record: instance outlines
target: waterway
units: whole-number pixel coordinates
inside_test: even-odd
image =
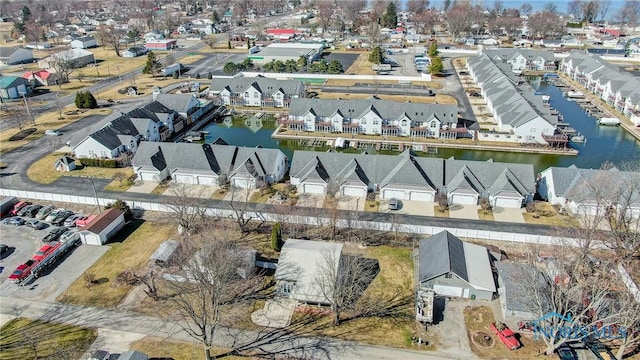
[[[438,149],[437,154],[420,154],[426,156],[445,158],[453,157],[457,159],[483,161],[491,159],[497,162],[526,163],[532,164],[536,173],[552,166],[565,167],[572,165],[582,168],[599,168],[607,162],[620,167],[626,163],[640,163],[640,142],[630,135],[621,127],[601,126],[597,125],[595,118],[590,116],[575,102],[567,100],[556,86],[544,83],[535,78],[531,84],[537,92],[549,95],[551,106],[560,112],[568,123],[586,138],[586,144],[571,144],[581,152],[578,156],[566,156],[543,154],[533,154],[455,149]],[[259,146],[267,148],[279,148],[291,159],[295,150],[312,150],[325,151],[329,147],[308,148],[305,141],[279,141],[272,139],[271,135],[275,129],[275,122],[259,121],[254,118],[246,121],[232,122],[228,119],[223,123],[209,125],[203,129],[209,132],[205,138],[205,142],[213,142],[216,138],[221,138],[231,145],[252,147]]]

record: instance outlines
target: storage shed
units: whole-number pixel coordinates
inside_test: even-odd
[[[168,266],[179,245],[179,241],[175,240],[168,240],[163,242],[153,254],[150,258],[150,263],[160,266]]]
[[[95,245],[103,245],[120,230],[121,230],[125,223],[123,212],[115,208],[111,208],[104,211],[93,219],[80,233],[80,238],[84,244]]]

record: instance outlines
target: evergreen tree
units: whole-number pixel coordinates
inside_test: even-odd
[[[297,62],[297,66],[300,72],[301,71],[306,70],[307,64],[307,57],[303,55],[302,55],[298,58]]]
[[[433,75],[439,75],[442,73],[443,69],[443,65],[442,60],[440,56],[433,56],[435,57],[431,58],[431,63],[429,67],[429,72]]]
[[[338,74],[343,73],[343,69],[342,65],[339,61],[334,59],[329,62],[327,72],[330,74]]]
[[[385,57],[384,52],[380,46],[375,46],[372,50],[369,55],[369,56],[368,60],[373,64],[380,64],[384,62]]]
[[[282,239],[281,225],[280,222],[276,222],[278,223],[275,223],[272,229],[271,237],[272,247],[274,250],[279,251],[281,250],[283,244]]]
[[[159,61],[153,52],[154,51],[150,51],[147,56],[147,60],[144,68],[143,69],[143,74],[150,74],[151,76],[155,76],[158,71],[161,67],[161,65]]]
[[[211,71],[209,71],[207,75],[207,79],[212,79],[213,76]]]
[[[432,58],[438,55],[439,51],[438,53],[437,43],[436,41],[432,41],[428,50],[428,56]]]
[[[235,63],[231,62],[227,62],[224,66],[223,70],[225,74],[232,75],[236,73],[237,71],[237,66]]]
[[[200,73],[198,71],[195,75],[196,80],[197,79],[200,79],[201,77]]]
[[[397,26],[397,11],[394,2],[390,2],[387,7],[382,19],[383,26],[384,26],[388,28],[396,28]]]
[[[124,213],[124,217],[125,221],[129,221],[129,220],[133,219],[133,213],[128,204],[124,201],[120,199],[118,199],[113,203],[109,203],[105,206],[105,210],[106,209],[114,208],[120,210]]]
[[[24,5],[21,10],[21,19],[23,24],[26,23],[27,20],[29,20],[31,13],[30,8],[25,5]]]
[[[212,16],[212,21],[214,24],[218,24],[220,22],[220,18],[219,13],[215,10],[214,9]]]
[[[75,101],[74,102],[77,108],[82,108],[85,101],[85,96],[84,92],[81,91],[76,93]]]

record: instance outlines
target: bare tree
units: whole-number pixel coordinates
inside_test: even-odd
[[[356,304],[366,289],[373,280],[379,271],[377,261],[347,254],[338,254],[328,251],[323,254],[323,259],[318,266],[318,273],[316,279],[318,286],[322,293],[322,295],[330,305],[333,313],[333,325],[340,325],[342,311],[352,311],[356,309]]]
[[[626,0],[622,8],[618,12],[615,17],[616,20],[621,23],[621,34],[622,32],[623,26],[627,26],[633,29],[637,26],[640,15],[640,2],[635,0]]]
[[[116,56],[121,57],[119,49],[120,43],[120,39],[125,35],[124,32],[119,29],[114,25],[102,25],[98,30],[98,37],[102,45],[105,46],[109,45],[115,50]]]
[[[599,19],[603,20],[605,19],[609,9],[611,2],[611,0],[600,0],[599,13]]]
[[[59,77],[58,86],[61,87],[61,84],[64,83],[69,82],[69,78],[72,73],[76,70],[77,64],[73,58],[72,54],[68,52],[62,52],[53,55],[47,58],[48,67],[54,71]]]
[[[454,39],[459,35],[464,32],[468,31],[471,25],[471,20],[470,16],[471,8],[467,3],[455,3],[445,14],[445,19],[447,26],[449,32]]]
[[[590,0],[583,3],[581,7],[582,13],[582,20],[589,22],[593,22],[597,19],[600,9],[600,3],[596,0]]]
[[[429,1],[427,0],[408,0],[406,3],[406,10],[410,13],[415,15],[424,12],[429,6]]]
[[[416,14],[415,19],[415,25],[419,28],[420,33],[427,34],[432,34],[435,27],[439,22],[439,16],[437,10],[427,10]]]
[[[581,0],[573,0],[567,3],[567,14],[571,15],[574,19],[579,20],[582,12],[582,5],[583,5]]]
[[[242,188],[231,185],[230,190],[232,194],[230,204],[230,206],[235,213],[234,218],[240,230],[244,234],[248,234],[249,230],[248,225],[254,218],[252,214],[248,210],[249,201],[252,194],[258,184],[253,183],[246,187]]]
[[[557,14],[546,9],[545,11],[535,13],[529,17],[528,24],[531,36],[540,38],[548,36],[553,38],[561,35],[564,31],[564,24]]]
[[[620,284],[621,290],[616,300],[618,312],[616,314],[616,324],[627,333],[620,340],[620,344],[616,353],[616,359],[622,360],[628,351],[628,350],[636,348],[640,345],[640,303],[632,293],[626,288],[625,284]]]
[[[132,272],[132,276],[142,284],[145,286],[144,292],[148,296],[155,301],[159,300],[157,281],[157,273],[154,268],[149,268],[142,271],[137,271]]]
[[[180,231],[188,234],[199,229],[199,228],[207,219],[207,212],[205,199],[202,198],[202,192],[194,193],[192,189],[189,185],[181,183],[173,183],[167,192],[167,196],[163,203],[174,215],[172,218],[176,220]]]
[[[366,1],[362,0],[338,0],[337,3],[342,10],[342,14],[349,23],[351,23],[353,29],[356,22],[360,15],[360,11],[366,7]]]
[[[333,1],[327,0],[321,0],[316,3],[317,12],[319,19],[324,31],[326,32],[331,24],[331,22],[334,10],[333,9]]]
[[[181,273],[174,281],[163,280],[159,288],[163,297],[174,314],[171,318],[187,333],[203,345],[205,359],[209,360],[214,358],[212,351],[214,340],[220,326],[230,326],[234,320],[232,312],[224,310],[229,306],[253,299],[260,289],[260,279],[251,272],[255,265],[248,266],[246,254],[231,238],[228,233],[218,231],[207,234],[207,238],[193,238],[189,241],[183,240],[176,263],[182,264]]]
[[[26,113],[25,108],[17,106],[9,108],[5,111],[6,115],[2,117],[5,119],[2,121],[9,123],[11,127],[17,127],[22,134],[29,119]]]
[[[520,7],[520,11],[523,15],[527,16],[531,13],[533,9],[531,5],[532,4],[526,3]]]

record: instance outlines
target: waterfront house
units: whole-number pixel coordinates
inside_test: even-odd
[[[542,50],[536,50],[518,49],[514,48],[510,49],[483,50],[481,54],[486,54],[492,61],[505,63],[510,65],[511,69],[514,73],[520,73],[525,70],[546,71],[553,71],[557,68],[553,52]]]
[[[382,100],[373,96],[367,99],[338,100],[301,98],[292,99],[287,120],[281,121],[289,130],[324,133],[337,133],[432,138],[450,138],[471,137],[471,129],[463,122],[459,123],[456,105],[430,104]]]
[[[532,200],[535,190],[533,166],[528,164],[509,164],[505,163],[468,161],[451,159],[439,159],[415,156],[409,149],[398,155],[382,155],[303,151],[295,151],[290,170],[290,183],[296,186],[299,193],[326,194],[337,196],[355,196],[364,197],[367,193],[379,191],[381,200],[395,198],[406,201],[435,202],[438,194],[446,194],[450,204],[477,205],[483,197],[487,199],[493,207],[520,208]]]
[[[133,169],[140,180],[158,182],[168,178],[177,183],[222,186],[226,184],[239,188],[256,189],[262,184],[270,184],[281,181],[287,171],[287,158],[280,150],[276,149],[239,147],[227,145],[199,144],[185,143],[156,143],[144,142],[139,144],[138,148],[132,162]]]
[[[250,78],[248,77],[214,77],[209,88],[209,96],[216,105],[246,106],[253,107],[289,107],[291,100],[295,98],[302,98],[305,94],[305,87],[301,81],[293,80],[278,80],[259,76]]]
[[[505,141],[521,143],[530,143],[547,144],[547,138],[554,135],[558,121],[557,117],[551,114],[549,108],[544,104],[542,97],[535,95],[533,88],[513,73],[509,64],[500,62],[495,62],[486,54],[468,60],[467,64],[469,73],[479,87],[489,110],[498,124],[498,133],[480,133],[480,140],[491,141]]]
[[[489,252],[486,247],[464,242],[446,230],[424,239],[419,242],[419,246],[417,262],[419,287],[433,290],[438,296],[469,298],[475,300],[492,300],[496,288],[490,262]]]
[[[32,50],[20,47],[0,47],[0,66],[5,66],[19,64],[23,64],[33,62],[34,58]]]
[[[328,282],[338,279],[338,274],[341,269],[343,244],[309,240],[287,239],[281,250],[276,271],[274,276],[276,280],[276,295],[295,300],[305,304],[330,305],[331,291],[335,287]]]
[[[551,167],[541,172],[537,184],[538,192],[541,198],[553,205],[557,205],[574,214],[593,216],[602,216],[613,209],[627,211],[629,216],[636,219],[640,217],[640,172],[623,171],[613,168],[608,170],[584,169],[571,166],[566,168],[558,167]]]

